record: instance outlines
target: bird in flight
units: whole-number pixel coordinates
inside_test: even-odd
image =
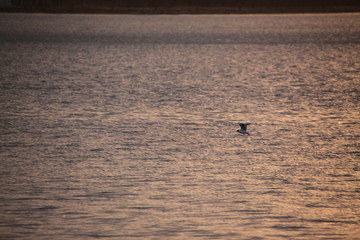
[[[250,134],[247,130],[247,126],[251,124],[252,123],[239,123],[240,127],[241,128],[236,131],[243,134],[245,134],[250,135]]]

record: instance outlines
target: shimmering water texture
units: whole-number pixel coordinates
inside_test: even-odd
[[[359,91],[360,79],[360,14],[299,15],[151,15],[50,15],[0,14],[0,97],[1,101],[0,238],[5,239],[227,239],[304,239],[360,239]],[[238,122],[250,122],[249,136],[237,133]]]

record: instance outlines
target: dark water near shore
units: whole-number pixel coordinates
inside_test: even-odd
[[[195,16],[97,15],[46,15],[0,14],[0,132],[0,239],[360,239],[360,167],[359,156],[360,14],[298,15],[199,15]],[[251,122],[249,136],[237,134],[238,122]]]

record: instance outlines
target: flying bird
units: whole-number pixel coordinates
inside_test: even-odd
[[[243,134],[245,134],[250,135],[250,134],[247,130],[247,126],[251,124],[252,123],[239,123],[240,127],[241,128],[236,131]]]

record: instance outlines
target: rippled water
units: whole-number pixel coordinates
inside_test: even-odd
[[[360,83],[360,14],[299,15],[152,15],[50,15],[0,14],[0,97],[1,101],[0,174],[0,239],[326,239],[360,239],[359,87]],[[251,122],[249,136],[237,134],[238,122]]]

